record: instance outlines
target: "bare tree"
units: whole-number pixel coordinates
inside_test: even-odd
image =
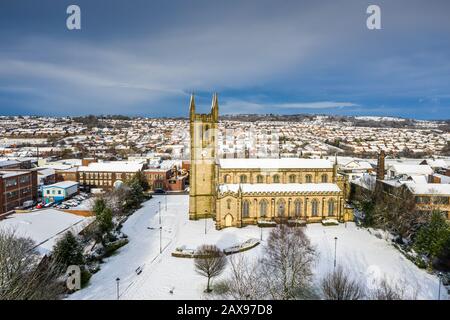
[[[260,276],[261,270],[258,264],[250,261],[240,254],[232,255],[229,259],[230,263],[231,275],[228,279],[216,284],[214,288],[217,288],[216,292],[221,298],[226,299],[249,300],[258,300],[267,298],[265,284],[264,286],[264,281]]]
[[[417,286],[413,287],[407,286],[407,282],[403,280],[395,282],[389,281],[385,277],[379,281],[377,286],[373,289],[369,290],[368,294],[368,298],[372,300],[416,300],[417,298],[419,288]]]
[[[197,273],[203,276],[207,277],[207,285],[206,292],[211,292],[210,283],[211,279],[218,276],[222,273],[225,268],[227,263],[227,259],[222,250],[220,250],[217,246],[213,245],[202,245],[197,249],[196,254],[197,256],[194,260],[195,269]]]
[[[363,285],[356,280],[351,279],[350,275],[344,270],[342,266],[338,266],[334,271],[327,274],[322,280],[320,284],[324,298],[328,300],[358,300],[364,298],[365,294],[365,289]]]
[[[284,225],[280,225],[272,230],[268,238],[266,249],[260,261],[262,281],[265,283],[268,295],[273,299],[279,299],[283,300],[303,298],[308,298],[311,293],[312,267],[315,260],[315,252],[309,240],[301,228],[289,227]]]
[[[18,237],[14,230],[0,230],[0,300],[58,299],[64,288],[59,279],[61,269],[51,259],[46,257],[42,258],[35,249],[35,244],[31,239],[27,238]]]

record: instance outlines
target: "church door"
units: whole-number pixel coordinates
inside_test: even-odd
[[[225,227],[231,227],[232,225],[233,218],[231,214],[229,214],[225,216]]]

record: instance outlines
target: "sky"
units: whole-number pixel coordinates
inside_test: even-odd
[[[218,92],[220,114],[243,113],[366,115],[391,116],[424,119],[450,119],[450,0],[371,0],[304,0],[132,0],[0,0],[0,115],[47,115],[54,116],[99,114],[117,114],[160,117],[188,116],[189,94],[195,93],[198,112],[209,112],[213,92]],[[369,30],[366,25],[367,7],[376,3],[381,9],[381,30]],[[81,10],[81,30],[67,30],[67,6],[77,4]]]

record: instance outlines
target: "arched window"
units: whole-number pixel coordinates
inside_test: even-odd
[[[318,215],[318,202],[315,198],[314,200],[312,200],[311,204],[311,208],[312,216],[317,217]]]
[[[312,183],[312,176],[309,174],[305,176],[305,182],[308,183]]]
[[[260,216],[262,217],[266,217],[267,213],[268,203],[267,201],[263,199],[264,200],[260,201]]]
[[[279,183],[280,182],[280,178],[279,175],[274,175],[273,178],[273,183]]]
[[[247,183],[247,176],[245,175],[241,175],[240,178],[240,183]]]
[[[301,216],[301,201],[297,199],[296,201],[295,199],[294,206],[294,213],[295,217],[297,217]]]
[[[231,183],[231,179],[230,175],[226,174],[224,177],[224,183]]]
[[[247,200],[246,199],[243,203],[242,210],[242,215],[244,218],[248,218],[249,217],[250,209],[250,202]]]
[[[289,183],[295,183],[296,181],[296,176],[294,175],[290,175],[289,178]]]
[[[231,199],[228,199],[227,202],[227,209],[231,209]]]
[[[321,178],[322,183],[327,183],[328,181],[328,175],[324,174],[323,174]]]
[[[328,216],[334,216],[335,206],[335,204],[333,200],[334,199],[330,199],[328,202]]]
[[[281,200],[278,200],[277,205],[277,212],[279,217],[280,217],[284,216],[285,212],[285,206],[286,208],[285,201],[283,199],[279,199]]]
[[[257,178],[257,183],[263,183],[264,181],[264,177],[262,175],[258,175]]]

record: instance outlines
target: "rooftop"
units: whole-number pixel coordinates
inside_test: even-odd
[[[313,192],[341,192],[340,188],[335,184],[329,183],[307,183],[301,184],[297,183],[281,184],[274,183],[272,184],[223,184],[219,186],[220,192],[238,192],[239,186],[243,193],[273,192],[296,192],[300,193]]]
[[[45,185],[44,188],[54,188],[52,187],[61,188],[69,188],[71,187],[79,184],[78,182],[70,181],[62,181],[64,182],[60,182],[53,184],[49,185]]]
[[[28,213],[12,214],[5,219],[0,221],[0,229],[7,230],[15,230],[17,235],[23,237],[28,237],[35,241],[39,251],[41,254],[45,254],[50,251],[51,251],[59,236],[69,230],[78,233],[94,218],[79,216],[53,209],[47,209],[45,210],[35,211]]]
[[[404,182],[406,183],[404,183],[413,194],[418,195],[441,195],[450,196],[450,184],[425,183]]]
[[[135,172],[140,171],[143,167],[143,162],[115,161],[105,162],[91,163],[87,166],[81,166],[78,171],[83,172]]]

